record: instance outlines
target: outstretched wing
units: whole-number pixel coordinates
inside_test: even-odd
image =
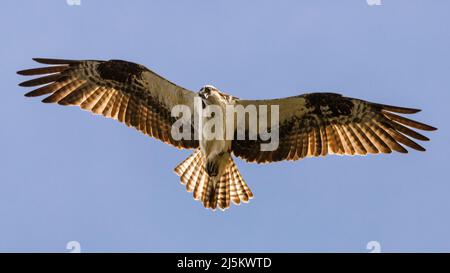
[[[411,129],[412,128],[428,131],[437,130],[434,127],[402,117],[393,113],[410,114],[419,112],[420,110],[373,103],[332,93],[313,93],[281,99],[265,100],[239,100],[235,103],[242,106],[255,105],[279,105],[279,127],[270,129],[279,129],[279,147],[273,151],[261,151],[260,146],[263,141],[259,138],[255,140],[232,140],[232,150],[235,155],[251,162],[264,163],[285,160],[297,160],[305,157],[324,156],[328,154],[353,155],[360,155],[397,152],[408,153],[402,145],[421,151],[426,151],[423,147],[416,143],[411,138],[423,141],[429,140],[428,138]]]
[[[41,77],[18,84],[25,87],[43,86],[24,95],[30,97],[49,95],[42,101],[46,103],[57,103],[63,105],[77,105],[83,109],[115,119],[148,135],[179,148],[198,148],[198,140],[174,140],[171,135],[171,127],[176,118],[171,116],[171,110],[173,106],[183,104],[193,108],[193,100],[195,93],[174,84],[141,65],[120,60],[101,61],[91,60],[78,61],[72,60],[46,59],[34,58],[36,62],[53,66],[17,71],[21,75],[37,75]]]

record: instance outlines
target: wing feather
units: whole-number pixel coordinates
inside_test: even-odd
[[[187,105],[192,110],[195,93],[174,84],[139,64],[118,60],[103,61],[91,60],[82,61],[57,59],[35,58],[36,62],[52,66],[17,71],[18,74],[27,76],[38,75],[38,78],[21,82],[19,86],[30,87],[45,85],[25,94],[29,97],[48,95],[42,102],[78,106],[83,109],[115,119],[148,135],[179,148],[195,148],[199,145],[197,140],[175,140],[171,137],[170,130],[175,119],[170,113],[173,106],[181,104]]]
[[[47,103],[53,103],[58,102],[65,98],[65,97],[84,83],[84,81],[76,80],[74,80],[69,83],[56,91],[49,96],[43,99],[42,102]]]
[[[38,78],[26,81],[23,82],[19,84],[19,86],[26,87],[30,87],[37,86],[50,83],[55,82],[61,79],[62,75],[58,73],[57,74],[53,74]]]
[[[68,68],[67,65],[62,65],[64,66],[58,66],[44,67],[31,69],[23,70],[16,72],[20,75],[29,76],[36,75],[49,74],[61,72],[67,69]]]
[[[353,130],[351,126],[343,126],[344,130],[345,130],[347,135],[350,137],[350,141],[352,142],[355,149],[355,153],[359,155],[366,155],[367,153],[367,151],[361,141]]]
[[[71,82],[70,80],[66,78],[67,79],[61,79],[57,82],[44,86],[29,92],[24,95],[27,97],[35,97],[44,95],[52,93],[62,88]]]
[[[353,131],[361,141],[367,153],[371,153],[374,154],[378,153],[378,149],[376,147],[369,138],[361,129],[358,124],[355,124],[351,123],[349,125]]]
[[[316,156],[323,156],[331,154],[360,155],[397,152],[408,153],[406,147],[421,151],[426,151],[423,147],[410,138],[425,141],[430,139],[412,129],[432,131],[437,128],[397,115],[401,114],[413,114],[419,112],[419,109],[410,108],[374,103],[352,98],[348,98],[334,93],[312,93],[283,99],[263,100],[237,100],[236,104],[244,106],[253,105],[275,105],[279,106],[280,120],[277,128],[279,132],[279,147],[273,151],[261,151],[260,145],[267,142],[259,139],[255,141],[239,140],[232,140],[232,150],[235,155],[247,161],[261,163],[284,160],[296,160],[307,157]]]
[[[386,112],[383,113],[383,114],[392,120],[398,122],[407,126],[422,130],[428,131],[432,131],[436,130],[436,128],[413,120],[403,117],[397,115],[392,113]]]

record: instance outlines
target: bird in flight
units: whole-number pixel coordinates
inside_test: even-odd
[[[213,86],[206,85],[197,92],[190,91],[169,81],[141,65],[121,60],[72,60],[33,58],[34,61],[49,66],[18,71],[20,75],[39,77],[18,84],[24,87],[39,87],[24,95],[28,97],[46,96],[42,101],[46,103],[57,103],[61,105],[74,105],[91,112],[115,119],[148,135],[180,149],[194,149],[194,153],[174,169],[188,192],[193,192],[194,199],[202,202],[205,208],[226,210],[232,202],[237,205],[243,202],[248,202],[254,195],[242,177],[233,160],[233,155],[248,162],[267,163],[285,160],[298,160],[308,157],[326,156],[330,154],[347,155],[385,154],[393,152],[408,153],[404,146],[420,151],[426,150],[412,139],[428,142],[429,139],[415,130],[434,131],[434,127],[403,117],[398,114],[414,114],[421,110],[375,103],[331,93],[311,93],[279,99],[257,100],[245,100],[223,93]],[[172,134],[172,125],[178,120],[170,111],[177,105],[184,105],[195,114],[195,99],[201,100],[202,108],[215,105],[223,109],[227,106],[278,106],[278,124],[269,126],[268,130],[278,132],[278,144],[276,149],[269,150],[261,149],[268,141],[258,136],[254,138],[195,138],[195,133],[198,129],[192,119],[186,119],[183,123],[192,129],[191,137],[179,139]],[[248,137],[250,128],[245,126],[244,131]],[[238,130],[237,126],[233,126],[234,136]],[[203,118],[209,120],[213,116]]]

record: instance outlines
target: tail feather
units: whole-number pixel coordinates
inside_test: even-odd
[[[197,183],[197,182],[201,176],[204,176],[204,171],[202,165],[203,162],[200,156],[199,158],[200,164],[195,164],[194,170],[192,175],[186,185],[186,188],[188,192],[193,192]]]
[[[203,203],[204,207],[214,210],[218,207],[222,210],[224,210],[230,207],[231,202],[238,205],[242,202],[248,202],[253,196],[253,194],[243,179],[231,157],[229,158],[225,172],[219,177],[210,177],[205,170],[206,160],[199,149],[176,167],[175,171],[180,177],[181,183],[186,186],[187,192],[193,192],[193,196],[195,200],[199,200]]]
[[[227,173],[225,180],[225,190],[224,207],[228,208],[230,205],[230,188],[231,182],[230,184],[231,178],[230,172]]]
[[[231,167],[232,178],[234,183],[235,183],[235,188],[238,199],[244,202],[248,202],[253,196],[253,194],[246,184],[242,177],[237,169],[236,165],[233,163]]]
[[[215,197],[213,200],[212,206],[210,207],[214,208],[218,206],[219,208],[224,209],[229,207],[229,198],[227,195],[227,186],[229,185],[229,181],[230,175],[229,177],[229,172],[227,172],[221,176],[215,190]]]
[[[202,196],[201,200],[205,208],[215,208],[214,205],[217,205],[214,203],[215,195],[215,191],[216,189],[214,184],[218,182],[214,181],[218,178],[216,177],[209,177],[208,181],[206,184],[206,188]]]
[[[237,191],[237,187],[235,182],[236,180],[234,179],[234,175],[230,170],[229,174],[230,188],[230,196],[231,200],[234,204],[239,205],[241,201],[239,195]]]
[[[187,158],[174,169],[175,173],[180,176],[186,171],[194,159],[197,153],[197,152]]]
[[[193,196],[195,200],[201,200],[204,192],[206,191],[206,189],[209,179],[208,174],[207,176],[206,171],[202,170],[203,174],[199,180],[193,182],[196,183],[196,184]]]
[[[189,183],[192,179],[192,177],[194,173],[196,168],[194,168],[202,162],[198,162],[201,161],[201,155],[199,154],[195,154],[192,161],[190,161],[190,166],[195,166],[193,167],[188,167],[183,173],[181,177],[181,181],[184,182],[182,183],[188,187]]]

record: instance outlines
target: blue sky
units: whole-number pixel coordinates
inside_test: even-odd
[[[450,183],[448,175],[450,145],[448,124],[450,91],[450,34],[449,1],[383,0],[381,6],[368,6],[365,0],[331,1],[219,1],[215,0],[181,1],[81,1],[81,6],[68,6],[65,0],[41,1],[3,1],[0,13],[1,47],[0,84],[2,95],[0,141],[0,251],[66,252],[67,241],[79,241],[83,252],[113,251],[166,252],[188,251],[249,252],[368,252],[365,245],[370,241],[379,241],[383,252],[450,251]],[[205,84],[212,84],[224,91],[243,98],[273,98],[317,91],[331,91],[371,101],[424,109],[413,118],[438,127],[439,131],[429,134],[432,141],[424,144],[428,152],[360,157],[330,157],[264,165],[248,164],[236,159],[240,171],[256,196],[250,203],[229,209],[225,213],[206,210],[187,193],[172,169],[192,152],[175,149],[141,134],[115,121],[92,115],[76,108],[41,104],[40,100],[22,97],[27,90],[16,85],[23,80],[15,71],[36,66],[31,57],[44,57],[82,59],[123,59],[141,63],[178,84],[195,91]]]

